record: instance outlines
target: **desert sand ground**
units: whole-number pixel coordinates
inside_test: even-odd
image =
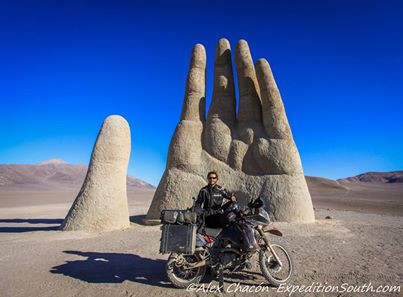
[[[0,197],[0,297],[19,296],[160,296],[215,296],[220,294],[214,293],[195,292],[173,288],[166,278],[164,272],[164,267],[167,256],[159,254],[160,226],[142,226],[141,221],[147,210],[152,197],[153,191],[129,193],[129,204],[133,222],[131,228],[123,230],[97,234],[82,232],[62,232],[57,230],[71,204],[75,196],[74,192],[57,193],[53,192],[1,192]],[[295,267],[295,273],[290,285],[324,285],[339,286],[340,290],[349,286],[362,286],[370,283],[376,289],[378,285],[403,286],[403,217],[398,215],[386,215],[386,210],[380,210],[380,214],[365,212],[376,212],[372,207],[367,211],[363,206],[360,212],[343,210],[327,209],[332,203],[314,202],[317,219],[315,223],[296,224],[286,223],[275,223],[284,234],[284,238],[272,238],[287,245],[292,253]],[[256,266],[248,273],[234,273],[225,275],[227,292],[225,296],[288,296],[291,292],[277,292],[275,288],[269,287],[269,292],[259,293],[240,292],[246,289],[254,290],[253,285],[267,284]],[[295,293],[290,296],[399,296],[399,293]],[[206,290],[211,280],[206,279],[204,285]],[[218,285],[213,280],[210,285]],[[331,219],[324,218],[331,215]]]
[[[370,183],[350,182],[345,180],[335,183],[337,181],[320,178],[310,178],[308,181],[309,189],[313,200],[314,206],[318,208],[342,210],[349,210],[359,212],[403,216],[403,183]]]

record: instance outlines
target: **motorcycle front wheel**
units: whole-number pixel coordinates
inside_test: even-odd
[[[271,246],[279,259],[280,259],[281,265],[275,258],[268,247],[264,246],[259,252],[259,265],[263,275],[271,284],[277,287],[282,284],[286,284],[291,278],[294,271],[292,258],[291,258],[290,254],[284,246],[277,243],[272,242]]]
[[[206,266],[204,266],[192,269],[183,269],[183,265],[185,262],[190,263],[195,263],[200,260],[194,255],[180,255],[174,253],[170,255],[166,265],[166,273],[168,278],[176,288],[186,288],[192,284],[198,284],[203,278],[206,272]]]

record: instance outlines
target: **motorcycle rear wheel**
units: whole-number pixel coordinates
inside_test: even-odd
[[[288,283],[292,276],[294,271],[293,261],[290,254],[284,246],[277,243],[271,242],[272,247],[282,263],[281,267],[277,261],[276,261],[273,255],[270,251],[266,246],[259,251],[259,265],[262,273],[267,280],[273,285],[277,287],[283,284]]]
[[[196,268],[189,270],[182,269],[180,265],[177,265],[179,254],[174,254],[174,253],[170,255],[166,265],[166,273],[169,280],[175,287],[180,288],[186,288],[192,284],[198,284],[203,278],[206,272],[206,266]],[[188,263],[198,262],[200,260],[194,255],[182,255]]]

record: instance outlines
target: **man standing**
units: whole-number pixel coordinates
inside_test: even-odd
[[[217,184],[218,178],[218,174],[214,171],[210,171],[207,176],[208,181],[208,185],[202,188],[199,193],[195,205],[195,210],[199,215],[204,212],[206,216],[205,219],[205,226],[211,228],[223,228],[223,211],[222,206],[223,198],[236,202],[236,198],[234,194],[230,194],[226,189]]]

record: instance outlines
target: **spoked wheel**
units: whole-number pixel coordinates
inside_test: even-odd
[[[293,272],[293,262],[291,257],[289,253],[285,247],[277,243],[271,243],[271,245],[278,258],[280,259],[281,264],[277,261],[271,252],[266,246],[260,250],[259,255],[259,262],[260,268],[264,276],[272,285],[276,286],[280,286],[281,284],[285,284],[291,279]]]
[[[166,265],[166,270],[167,276],[174,286],[180,288],[187,288],[191,284],[198,284],[203,278],[205,274],[206,270],[205,266],[192,269],[184,269],[183,265],[187,263],[194,263],[200,260],[194,255],[187,255],[171,254]]]

